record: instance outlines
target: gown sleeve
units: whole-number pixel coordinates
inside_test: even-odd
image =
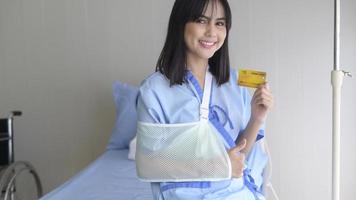
[[[242,92],[244,103],[245,107],[244,105],[245,110],[244,111],[245,127],[246,127],[249,120],[250,120],[251,114],[251,100],[252,98],[249,92],[246,88],[243,88],[243,92]],[[265,123],[263,123],[260,128],[257,135],[256,141],[260,140],[261,139],[265,136]]]
[[[142,122],[155,123],[163,123],[162,118],[163,120],[163,113],[158,99],[156,93],[150,85],[149,83],[144,82],[141,86],[139,90],[137,102],[136,107],[137,109],[138,121]]]

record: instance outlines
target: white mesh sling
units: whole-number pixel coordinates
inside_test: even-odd
[[[212,79],[212,75],[207,71],[205,79],[203,98],[200,108],[200,121],[192,123],[170,124],[159,124],[138,122],[137,129],[136,165],[138,177],[143,181],[154,182],[171,182],[194,181],[214,181],[231,179],[231,164],[223,142],[214,126],[208,121],[209,111],[209,107]]]

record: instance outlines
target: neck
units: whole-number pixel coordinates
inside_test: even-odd
[[[199,62],[187,62],[188,66],[188,69],[191,70],[192,74],[195,76],[198,81],[199,84],[202,90],[203,88],[204,90],[205,76],[208,65],[208,63],[206,60],[205,62],[201,61]]]
[[[188,69],[199,79],[203,78],[202,79],[204,80],[205,75],[208,65],[208,60],[199,60],[191,61],[188,57],[187,63]]]

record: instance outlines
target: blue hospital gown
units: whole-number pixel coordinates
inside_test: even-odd
[[[181,85],[175,85],[171,87],[169,81],[164,75],[159,72],[155,72],[143,81],[140,87],[137,103],[138,120],[143,122],[169,124],[194,122],[199,121],[199,110],[202,99],[203,91],[200,87],[197,80],[189,70],[186,76],[186,82]],[[218,87],[214,77],[213,79],[211,97],[209,108],[209,119],[212,118],[217,126],[220,126],[219,133],[223,128],[234,142],[239,134],[243,132],[250,118],[251,107],[250,105],[251,97],[247,89],[236,84],[236,71],[231,69],[230,81]],[[194,182],[172,183],[151,183],[154,199],[185,199],[189,200],[200,199],[233,199],[252,200],[257,199],[251,191],[251,187],[247,187],[243,178],[231,179],[232,180],[209,182]],[[259,146],[254,146],[246,162],[247,167],[250,171],[250,177],[253,178],[257,191],[260,191],[263,180],[262,174],[267,162],[267,156],[261,151]],[[259,131],[257,139],[261,139],[264,135],[264,126]],[[265,200],[259,192],[255,193],[260,200]],[[226,148],[230,148],[228,142],[221,136],[225,143]]]

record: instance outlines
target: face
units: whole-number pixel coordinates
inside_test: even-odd
[[[213,4],[211,0],[208,5],[205,12],[200,18],[193,22],[188,22],[185,26],[184,37],[187,48],[187,55],[188,63],[197,62],[203,61],[207,63],[209,58],[211,58],[214,54],[223,44],[226,37],[226,23],[224,9],[219,0]]]

